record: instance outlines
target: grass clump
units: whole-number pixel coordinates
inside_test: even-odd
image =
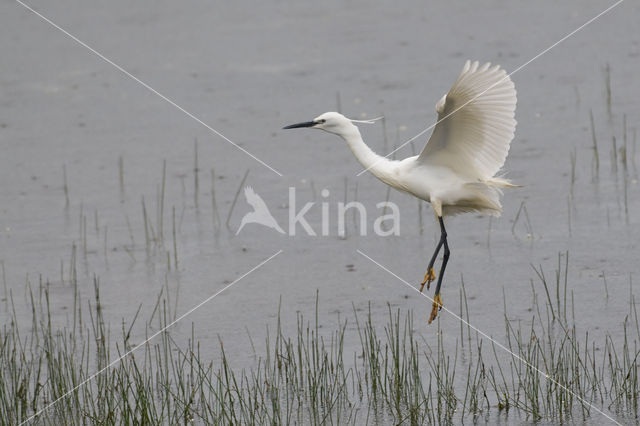
[[[606,416],[635,419],[638,413],[638,363],[640,331],[633,295],[624,319],[621,339],[608,335],[597,345],[589,332],[581,332],[573,319],[573,294],[567,292],[567,259],[559,258],[554,283],[548,283],[542,268],[535,270],[545,291],[544,305],[538,305],[534,287],[532,317],[529,322],[508,320],[505,301],[504,338],[496,340],[511,350],[511,354],[468,327],[460,327],[459,335],[445,335],[439,325],[425,329],[414,326],[413,313],[388,308],[384,324],[375,323],[371,308],[360,314],[354,306],[353,316],[327,331],[320,327],[316,304],[316,318],[311,322],[298,313],[295,331],[285,334],[279,317],[266,334],[264,350],[249,368],[238,370],[227,354],[223,340],[219,341],[220,355],[215,362],[201,354],[193,324],[190,336],[174,336],[169,328],[137,348],[131,335],[139,314],[114,334],[103,317],[98,278],[94,278],[94,294],[85,311],[76,302],[70,325],[60,329],[52,325],[48,284],[41,283],[36,291],[27,291],[31,309],[30,326],[19,324],[15,311],[0,332],[0,416],[5,424],[83,424],[87,422],[110,424],[454,424],[468,419],[489,423],[511,419],[560,422],[593,418],[600,422]],[[162,330],[172,321],[166,298],[159,296],[151,319],[146,323],[147,337],[151,329]],[[355,350],[345,351],[345,340],[358,342]],[[461,291],[460,313],[467,304],[466,295]]]

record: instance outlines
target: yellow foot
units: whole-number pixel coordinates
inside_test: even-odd
[[[439,310],[442,309],[443,305],[440,295],[441,294],[438,294],[434,296],[434,298],[432,308],[432,309],[429,320],[428,321],[429,324],[436,318]]]
[[[436,279],[436,276],[434,271],[433,268],[429,268],[429,269],[426,273],[424,279],[421,283],[420,292],[422,292],[425,284],[427,284],[427,289],[431,288],[430,287],[431,282]]]

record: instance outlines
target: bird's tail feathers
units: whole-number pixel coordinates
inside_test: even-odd
[[[502,192],[500,188],[484,182],[475,182],[471,183],[466,183],[464,187],[466,191],[465,197],[457,204],[451,205],[443,205],[443,211],[445,215],[456,215],[462,213],[477,211],[486,214],[494,216],[500,216],[502,209],[500,201],[500,196]]]
[[[502,174],[501,176],[496,176],[485,180],[485,183],[490,186],[500,188],[519,188],[523,186],[519,185],[518,185],[511,183],[511,181],[505,178],[504,178]]]

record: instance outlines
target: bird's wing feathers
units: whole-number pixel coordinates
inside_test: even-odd
[[[247,202],[253,207],[254,211],[269,211],[263,199],[255,192],[251,186],[247,186],[244,191]]]
[[[431,137],[419,157],[420,162],[443,165],[466,175],[482,179],[491,178],[498,172],[504,163],[508,153],[510,143],[514,135],[516,124],[514,117],[516,105],[516,91],[513,83],[507,74],[498,65],[491,67],[490,62],[480,66],[478,62],[467,61],[460,75],[448,93],[437,103],[438,121]]]

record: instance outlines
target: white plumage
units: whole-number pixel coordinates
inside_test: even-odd
[[[444,165],[461,174],[483,180],[493,178],[503,165],[508,154],[510,143],[514,136],[516,124],[514,117],[516,105],[516,92],[513,82],[499,66],[490,67],[490,62],[480,67],[478,62],[471,63],[467,61],[459,77],[449,91],[435,107],[438,114],[438,122],[429,141],[417,160],[430,164]]]
[[[409,193],[432,204],[441,228],[441,239],[431,259],[422,285],[435,279],[433,264],[440,248],[444,246],[444,257],[436,289],[430,322],[436,317],[438,308],[442,306],[440,291],[443,275],[449,255],[443,216],[475,211],[499,216],[502,210],[500,199],[502,188],[515,186],[498,174],[506,159],[515,131],[516,90],[512,81],[501,66],[467,61],[453,86],[436,104],[438,121],[428,142],[420,155],[406,158],[400,161],[393,161],[376,154],[364,143],[358,129],[351,120],[336,112],[325,113],[311,121],[292,125],[284,128],[308,127],[324,130],[342,137],[362,165],[383,182],[401,191]]]

